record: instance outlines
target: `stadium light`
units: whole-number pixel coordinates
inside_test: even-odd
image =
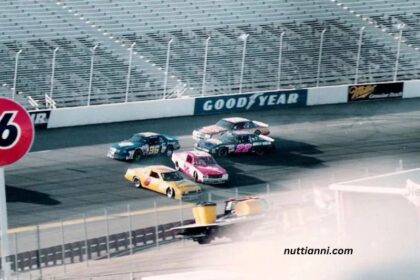
[[[131,74],[132,63],[133,49],[136,44],[136,42],[133,42],[130,47],[129,52],[130,50],[129,57],[129,61],[127,77],[126,89],[125,98],[125,103],[129,102],[128,101],[128,96],[130,84],[130,80]]]
[[[277,89],[280,89],[281,75],[281,70],[282,56],[283,42],[283,38],[285,34],[285,32],[282,32],[280,35],[279,52],[278,63],[278,67],[277,84]]]
[[[327,30],[328,29],[324,29],[321,33],[320,43],[319,52],[318,65],[317,70],[317,74],[316,87],[320,86],[319,85],[319,81],[321,68],[322,55],[323,47],[324,35]]]
[[[15,99],[16,89],[17,76],[18,68],[19,57],[21,52],[23,51],[21,50],[20,50],[16,53],[15,58],[15,68],[14,75],[13,86],[12,97],[13,101]]]
[[[203,72],[202,89],[202,96],[206,95],[205,94],[205,90],[206,78],[207,65],[208,49],[209,41],[211,37],[210,36],[206,39],[205,44],[205,51],[203,67]]]
[[[405,24],[400,24],[398,27],[399,31],[399,35],[397,49],[396,59],[395,63],[395,67],[393,81],[395,82],[397,79],[398,70],[399,62],[400,51],[402,38],[402,33],[405,26]]]
[[[52,100],[53,96],[53,90],[54,82],[55,70],[56,54],[59,49],[59,47],[56,47],[53,52],[52,65],[51,80],[50,97]]]
[[[167,46],[167,56],[166,60],[165,77],[164,84],[163,99],[166,99],[167,86],[168,74],[169,66],[170,52],[170,48],[173,41],[173,39],[170,39]]]
[[[240,82],[239,89],[239,93],[243,92],[242,91],[243,78],[245,62],[246,50],[247,44],[247,40],[249,36],[249,34],[242,34],[238,37],[243,41],[243,44],[242,58],[241,67]]]
[[[93,70],[95,55],[96,50],[98,46],[98,44],[96,44],[92,49],[91,63],[90,68],[90,75],[89,82],[88,95],[87,106],[90,106],[91,93],[93,77]]]
[[[356,68],[354,84],[357,84],[358,82],[359,62],[360,64],[361,48],[362,44],[363,34],[365,27],[363,27],[365,26],[361,27],[359,33],[358,50],[356,61]]]

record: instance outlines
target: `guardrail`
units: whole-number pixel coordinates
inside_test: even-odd
[[[134,251],[139,251],[166,243],[178,240],[174,232],[169,229],[178,226],[193,223],[193,220],[186,220],[183,222],[176,222],[163,224],[110,235],[79,241],[64,244],[15,254],[8,257],[11,267],[14,272],[21,272],[40,269],[53,266],[77,263],[104,258],[109,258],[114,255],[129,254]]]
[[[349,85],[342,85],[302,89],[255,92],[241,94],[219,95],[202,97],[155,100],[90,106],[63,108],[30,112],[37,127],[55,128],[95,124],[119,122],[160,118],[236,112],[244,112],[254,110],[264,110],[276,108],[309,106],[371,100],[409,98],[420,97],[418,89],[420,85],[420,80],[410,80],[412,81]]]

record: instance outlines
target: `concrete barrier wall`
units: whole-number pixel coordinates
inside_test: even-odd
[[[349,99],[349,90],[353,87],[362,87],[367,85],[339,85],[335,86],[283,91],[272,91],[231,95],[223,95],[204,97],[146,101],[91,106],[85,107],[60,108],[51,111],[49,117],[47,112],[35,111],[31,112],[33,119],[37,121],[39,126],[44,126],[48,123],[48,128],[52,128],[85,125],[160,118],[219,113],[229,113],[238,111],[259,110],[287,107],[291,105],[302,106],[309,106],[329,104],[347,103]],[[396,83],[383,83],[373,84],[376,90],[373,94],[381,95],[376,99],[390,98],[385,96],[389,90],[393,92],[398,88],[399,98],[409,98],[420,97],[420,80],[414,80]],[[294,104],[290,104],[289,95],[299,97]],[[357,100],[369,100],[369,98],[360,98]],[[401,87],[403,83],[403,91],[401,96]],[[273,107],[271,103],[277,105]]]
[[[341,85],[339,86],[322,87],[316,88],[308,88],[307,104],[308,106],[317,105],[329,104],[346,103],[348,96],[348,85]]]
[[[101,105],[81,107],[61,108],[53,110],[51,112],[47,127],[52,128],[73,126],[108,123],[117,122],[148,119],[182,116],[191,116],[194,112],[194,98],[179,98],[181,99],[160,100],[146,101],[125,103]]]
[[[420,80],[411,80],[413,81],[408,81],[404,82],[404,85],[403,98],[409,98],[420,97]]]

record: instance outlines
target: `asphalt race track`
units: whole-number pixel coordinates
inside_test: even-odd
[[[420,166],[420,100],[393,100],[336,105],[233,114],[262,121],[271,125],[271,137],[275,138],[277,149],[274,153],[260,157],[252,155],[231,157],[217,161],[229,171],[231,180],[227,186],[204,186],[206,192],[211,192],[216,196],[230,196],[236,192],[241,193],[265,192],[269,183],[271,191],[277,191],[328,185],[334,182],[393,171],[398,168],[415,168]],[[6,177],[9,223],[11,227],[15,227],[47,222],[63,218],[79,217],[83,213],[103,213],[104,207],[123,211],[128,203],[135,209],[152,208],[156,200],[158,205],[177,204],[177,202],[149,191],[136,189],[123,179],[123,174],[128,167],[160,163],[172,166],[170,159],[163,157],[150,158],[138,163],[130,163],[108,159],[106,155],[110,143],[126,139],[133,133],[144,131],[155,131],[178,136],[183,150],[193,149],[191,134],[193,129],[216,122],[221,115],[152,120],[37,131],[35,143],[30,154],[18,163],[6,169]]]

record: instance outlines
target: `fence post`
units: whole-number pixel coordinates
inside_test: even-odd
[[[42,278],[42,271],[41,254],[41,246],[40,233],[40,229],[39,225],[36,226],[36,230],[37,248],[37,265],[39,270],[40,276],[41,280]]]
[[[109,229],[108,212],[106,208],[104,210],[105,221],[106,223],[106,241],[107,253],[107,257],[109,261],[110,258],[110,253],[109,236]]]
[[[159,236],[158,225],[158,221],[157,204],[155,199],[154,204],[155,220],[155,234],[156,246],[159,250]]]
[[[65,255],[65,240],[64,229],[64,225],[62,220],[60,220],[61,228],[61,233],[62,249],[62,261],[64,272],[66,272],[66,268]]]
[[[130,255],[134,254],[133,253],[133,249],[132,234],[132,228],[131,211],[130,206],[131,205],[127,204],[127,209],[128,223],[128,227],[129,231],[128,235],[129,237],[129,241]]]
[[[87,225],[86,218],[86,214],[83,214],[84,233],[85,245],[86,262],[86,266],[89,266],[89,256],[88,239]]]
[[[16,279],[19,279],[19,275],[18,258],[18,232],[16,232],[14,233],[15,247],[15,269]]]

